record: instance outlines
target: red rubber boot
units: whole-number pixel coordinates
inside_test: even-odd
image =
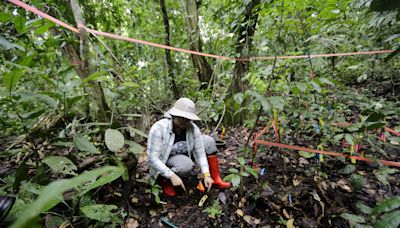
[[[210,171],[211,176],[214,182],[214,185],[217,185],[218,188],[229,188],[231,187],[231,183],[229,182],[224,182],[221,177],[218,163],[217,155],[210,155],[206,158],[208,158],[208,160]]]
[[[163,177],[161,177],[160,180],[160,185],[162,186],[163,192],[167,197],[173,197],[177,194],[176,193],[175,189],[170,180]]]

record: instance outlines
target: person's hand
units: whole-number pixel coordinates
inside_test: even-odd
[[[180,186],[182,187],[185,192],[186,190],[186,189],[181,178],[177,175],[174,173],[173,173],[170,178],[171,181],[173,186]]]
[[[204,182],[205,186],[207,189],[208,192],[211,188],[213,183],[214,183],[213,179],[209,176],[205,176],[204,178]]]

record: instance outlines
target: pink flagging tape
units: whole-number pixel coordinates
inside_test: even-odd
[[[35,8],[22,2],[18,0],[6,0],[29,11],[33,13],[49,20],[72,31],[76,33],[79,33],[79,30],[57,19]]]
[[[237,59],[227,57],[210,54],[204,53],[199,52],[185,49],[169,46],[151,42],[122,36],[114,34],[86,28],[87,31],[91,33],[111,38],[130,42],[135,43],[151,46],[170,50],[192,54],[209,57],[218,58],[216,59],[230,60],[234,61]]]
[[[228,57],[205,53],[165,45],[142,40],[126,37],[114,34],[91,29],[87,28],[83,25],[79,24],[78,27],[80,29],[85,29],[91,33],[115,39],[129,42],[136,43],[159,48],[166,49],[174,51],[197,55],[219,59],[231,61],[244,61],[263,60],[284,59],[294,59],[305,58],[342,56],[359,55],[363,55],[382,54],[395,52],[395,50],[378,50],[374,51],[354,52],[344,53],[322,54],[301,55],[297,56],[277,56],[257,57],[253,57],[241,59]],[[7,0],[7,1],[23,8],[26,10],[38,15],[51,21],[76,33],[80,33],[78,29],[59,20],[35,8],[24,3],[19,0]]]
[[[334,156],[336,156],[348,158],[352,158],[358,160],[369,162],[376,162],[373,160],[365,157],[357,156],[353,156],[341,153],[335,152],[326,151],[314,149],[303,147],[292,145],[283,144],[260,140],[255,140],[254,143],[257,144],[261,144],[263,145],[276,147],[288,149],[293,150],[302,151],[320,154],[324,154]],[[392,166],[400,167],[400,163],[398,162],[389,161],[385,160],[377,160],[381,163],[385,165]]]
[[[389,132],[390,132],[395,135],[400,137],[400,133],[394,130],[387,127],[384,128],[384,129]]]

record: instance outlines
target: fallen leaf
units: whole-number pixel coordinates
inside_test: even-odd
[[[328,184],[324,181],[322,181],[319,185],[321,188],[322,189],[326,191],[328,188]]]
[[[282,196],[281,199],[282,202],[287,202],[288,200],[288,194],[286,194]]]
[[[294,224],[294,219],[292,218],[288,220],[286,224],[286,227],[289,228],[294,228],[293,222]]]
[[[173,212],[169,212],[168,214],[168,218],[171,219],[173,218],[174,214]]]
[[[244,197],[242,198],[241,199],[239,203],[239,208],[243,208],[245,206],[246,200]]]
[[[228,149],[227,149],[223,151],[225,152],[224,153],[228,156],[229,156],[233,153]]]
[[[302,167],[309,164],[309,161],[306,159],[302,157],[300,157],[299,160],[299,166]]]
[[[131,200],[132,203],[135,204],[139,202],[139,199],[136,197],[132,197]]]
[[[127,219],[129,220],[125,223],[124,228],[135,228],[139,227],[139,225],[138,221],[132,218],[129,218],[131,219]]]
[[[293,180],[293,184],[294,186],[298,186],[301,182],[300,180],[294,179]]]
[[[376,194],[376,190],[374,189],[369,188],[371,189],[366,189],[366,192],[370,195],[375,195]]]
[[[66,228],[71,224],[67,221],[64,221],[59,227],[60,228]]]
[[[122,197],[122,194],[118,192],[113,192],[113,194],[119,197]]]
[[[242,218],[249,224],[253,223],[252,222],[252,216],[246,215]]]
[[[287,218],[285,219],[290,219],[290,215],[289,214],[286,210],[287,209],[283,209],[283,215]]]
[[[155,217],[157,214],[156,210],[153,209],[149,211],[149,213],[151,217]]]
[[[234,212],[237,214],[242,217],[244,216],[244,211],[240,209],[238,209]]]

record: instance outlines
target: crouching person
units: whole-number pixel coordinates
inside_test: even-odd
[[[200,170],[203,175],[205,187],[209,190],[213,185],[219,188],[230,188],[231,184],[223,181],[220,175],[219,167],[216,153],[217,153],[216,143],[212,137],[201,134],[199,128],[191,121],[200,120],[196,113],[194,102],[187,98],[180,98],[175,103],[173,107],[167,111],[163,118],[155,123],[150,129],[147,146],[148,161],[150,168],[150,175],[157,179],[157,182],[162,186],[164,194],[171,197],[176,195],[175,187],[180,187],[186,191],[182,178],[191,173],[195,161],[200,168]]]

